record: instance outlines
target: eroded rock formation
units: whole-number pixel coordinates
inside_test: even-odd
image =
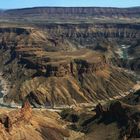
[[[110,104],[109,108],[105,111],[106,110],[102,111],[104,109],[99,109],[99,104],[96,108],[96,111],[97,117],[102,116],[102,122],[107,121],[111,123],[112,122],[117,121],[117,122],[122,129],[121,131],[120,138],[125,137],[126,139],[135,138],[139,138],[140,136],[140,131],[139,124],[140,118],[139,107],[128,105],[130,104],[125,104],[121,102],[117,101],[115,102]],[[100,104],[100,108],[104,108],[101,106]]]
[[[13,140],[17,139],[22,140],[20,139],[33,140],[62,140],[65,138],[74,137],[74,135],[77,135],[75,131],[72,136],[70,132],[67,128],[64,128],[64,124],[65,124],[62,120],[58,120],[58,118],[60,118],[58,114],[54,112],[50,112],[46,110],[42,111],[37,110],[33,111],[28,101],[26,101],[21,109],[7,110],[9,109],[1,109],[0,112],[0,139],[3,140]]]
[[[18,102],[23,101],[27,96],[30,100],[30,103],[35,106],[48,104],[51,106],[67,104],[67,105],[85,103],[95,103],[99,100],[106,100],[123,96],[125,91],[129,90],[130,86],[131,88],[135,82],[135,78],[130,74],[123,71],[123,69],[119,69],[112,65],[112,63],[109,56],[111,54],[107,52],[107,56],[103,52],[92,51],[89,49],[84,48],[76,49],[64,49],[60,50],[59,46],[53,46],[53,44],[50,40],[51,36],[48,32],[44,31],[39,31],[34,28],[9,28],[3,27],[5,28],[1,28],[1,48],[0,52],[1,56],[1,70],[11,83],[12,83],[10,92],[3,98],[7,102],[13,101]],[[76,46],[68,45],[64,43],[65,48],[71,48]],[[50,47],[54,47],[57,49],[54,51],[48,50]],[[60,45],[62,40],[59,40]]]

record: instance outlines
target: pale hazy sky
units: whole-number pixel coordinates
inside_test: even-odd
[[[140,6],[140,0],[0,0],[0,8],[2,9],[19,8],[29,7],[46,6],[65,6],[67,7],[80,6],[78,7],[83,6],[81,7],[85,6],[89,6],[106,7],[129,7]]]

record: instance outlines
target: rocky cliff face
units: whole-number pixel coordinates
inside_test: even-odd
[[[140,29],[140,25],[135,23],[101,23],[87,24],[89,23],[73,24],[68,23],[66,24],[40,24],[36,25],[44,29],[44,30],[57,38],[61,36],[61,38],[68,40],[74,44],[75,44],[77,48],[87,48],[104,53],[107,57],[111,58],[111,61],[115,64],[122,66],[122,65],[133,70],[138,70],[140,66],[139,65],[139,41]],[[126,47],[124,52],[124,48],[122,47]],[[124,58],[124,62],[122,61]]]
[[[91,111],[86,111],[86,109],[74,108],[66,109],[61,112],[61,118],[65,120],[70,122],[70,124],[68,125],[71,129],[85,133],[84,139],[93,140],[91,139],[102,140],[109,139],[120,140],[124,140],[124,139],[128,140],[135,139],[139,139],[140,135],[140,125],[139,127],[140,119],[140,115],[139,110],[140,112],[139,106],[140,102],[139,98],[140,94],[140,90],[139,90],[135,93],[133,93],[129,95],[122,99],[120,100],[122,101],[116,100],[112,101],[105,104],[100,104],[100,103]]]
[[[82,112],[80,115],[77,113],[73,111],[69,112],[68,116],[74,114],[80,119],[78,119],[78,123],[73,123],[74,128],[81,131],[86,133],[85,139],[87,139],[92,140],[90,139],[104,140],[109,138],[111,139],[118,140],[118,139],[122,140],[127,139],[125,140],[133,139],[137,139],[140,137],[140,133],[139,120],[140,122],[139,115],[140,117],[139,108],[136,106],[134,106],[117,101],[115,101],[107,105],[102,106],[101,104],[98,104],[95,109],[96,115],[94,115],[84,114],[86,119],[82,119],[83,115]],[[107,135],[110,134],[109,136]]]
[[[61,36],[61,37],[66,39],[67,38],[70,40],[75,41],[77,44],[77,41],[80,45],[89,47],[92,46],[90,45],[95,46],[96,42],[102,42],[106,40],[106,41],[111,42],[116,41],[120,42],[120,44],[124,42],[125,43],[131,42],[131,41],[139,38],[140,32],[140,25],[138,24],[112,23],[104,23],[86,24],[83,23],[79,24],[46,24],[37,25],[43,28],[52,35],[55,36]]]
[[[118,98],[125,95],[124,92],[128,90],[132,87],[135,82],[135,77],[134,79],[132,75],[128,74],[122,70],[112,66],[108,58],[105,54],[84,48],[78,48],[72,40],[68,39],[68,43],[62,41],[66,39],[59,39],[58,43],[54,43],[51,38],[54,37],[52,32],[46,31],[39,31],[34,28],[1,28],[1,48],[0,52],[1,56],[1,71],[3,72],[3,76],[8,79],[11,83],[11,87],[10,91],[4,98],[5,102],[10,102],[14,100],[15,102],[19,102],[23,99],[28,98],[31,104],[35,106],[42,105],[57,106],[66,104],[68,105],[86,103],[84,104],[96,103],[100,100],[108,100],[114,98]],[[61,43],[64,45],[64,49],[59,47]]]

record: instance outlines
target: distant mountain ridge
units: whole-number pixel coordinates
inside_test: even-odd
[[[108,7],[110,8],[102,7],[35,7],[33,8],[13,9],[9,10],[5,10],[3,14],[8,17],[12,18],[13,17],[21,17],[19,18],[26,17],[30,17],[34,18],[39,17],[50,19],[48,18],[61,18],[65,19],[70,18],[74,18],[79,19],[92,17],[93,18],[139,18],[140,16],[140,7],[124,8],[114,8]]]

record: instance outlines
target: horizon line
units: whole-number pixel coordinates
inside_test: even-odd
[[[115,6],[117,7],[113,6],[32,6],[34,7],[30,6],[32,7],[28,6],[30,7],[24,7],[10,8],[0,8],[0,10],[12,10],[25,9],[39,8],[111,8],[122,9],[126,9],[129,8],[127,9],[132,8],[140,8],[140,6],[125,7],[119,7]]]

